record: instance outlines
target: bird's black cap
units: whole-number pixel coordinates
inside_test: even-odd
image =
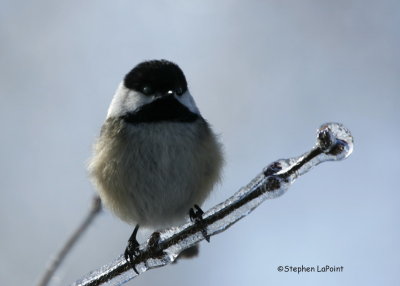
[[[171,90],[175,91],[179,90],[180,93],[184,93],[187,89],[187,83],[183,71],[176,64],[166,60],[153,60],[149,61],[146,61],[139,64],[130,71],[124,78],[124,84],[126,88],[142,92],[145,87],[149,88],[154,92],[159,92],[163,93]]]

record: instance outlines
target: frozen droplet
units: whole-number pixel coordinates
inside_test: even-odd
[[[284,172],[288,170],[296,161],[296,159],[295,158],[291,158],[289,159],[280,159],[272,163],[265,168],[264,168],[263,172],[265,176],[271,176],[269,175],[279,174]]]
[[[317,146],[319,146],[326,156],[325,160],[339,160],[347,158],[351,154],[353,150],[353,138],[349,130],[340,123],[326,123],[319,128],[317,132]]]

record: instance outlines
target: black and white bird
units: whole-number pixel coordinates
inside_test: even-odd
[[[102,127],[100,135],[94,146],[94,152],[88,167],[91,178],[105,206],[121,219],[136,226],[125,253],[127,258],[132,258],[132,243],[137,247],[136,236],[138,225],[156,230],[183,222],[194,205],[201,205],[219,180],[223,163],[222,147],[210,126],[200,113],[189,91],[185,75],[177,65],[167,60],[153,60],[140,63],[128,73],[118,87],[109,108],[106,120]]]

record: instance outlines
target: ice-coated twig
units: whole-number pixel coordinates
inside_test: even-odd
[[[133,261],[139,273],[155,268],[167,265],[175,260],[181,251],[195,245],[205,238],[202,232],[205,225],[208,237],[220,233],[248,214],[265,200],[278,197],[285,193],[290,185],[300,176],[306,173],[313,167],[325,161],[340,160],[347,158],[353,151],[353,139],[348,129],[338,123],[328,123],[321,126],[317,132],[317,142],[312,150],[296,158],[278,160],[269,165],[246,186],[242,188],[231,197],[204,213],[202,224],[189,222],[177,227],[168,228],[159,233],[158,241],[154,241],[154,236],[139,247],[140,252]],[[75,282],[73,286],[91,286],[104,284],[109,285],[121,285],[138,275],[132,269],[122,255],[112,263],[92,272],[80,280]]]

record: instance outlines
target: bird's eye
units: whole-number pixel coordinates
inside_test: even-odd
[[[175,91],[177,95],[182,95],[183,93],[183,89],[180,87],[178,87],[178,89],[177,87]]]
[[[154,92],[151,86],[146,85],[146,87],[145,85],[142,89],[142,93],[146,95],[150,95]]]

